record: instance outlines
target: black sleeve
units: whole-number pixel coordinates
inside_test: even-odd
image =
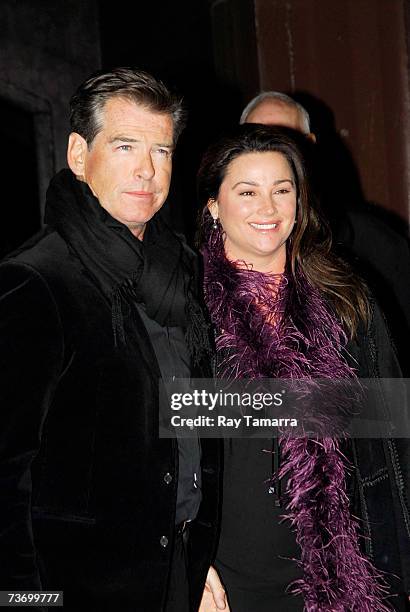
[[[396,348],[384,315],[376,302],[373,302],[371,327],[373,331],[370,336],[375,338],[375,348],[376,352],[375,356],[378,376],[381,378],[401,378],[402,374],[397,355]]]
[[[393,496],[395,500],[398,536],[404,563],[403,577],[406,590],[410,593],[410,452],[410,439],[405,437],[385,440],[385,451],[387,455],[389,468],[395,485]],[[375,340],[377,369],[381,384],[383,389],[383,379],[401,378],[401,371],[391,337],[384,317],[379,307],[375,303],[371,326]],[[400,398],[392,409],[406,412],[401,417],[406,421],[408,430],[410,419],[410,398],[407,394],[410,385],[403,385]]]
[[[40,446],[43,423],[52,400],[63,356],[63,339],[58,311],[47,284],[38,273],[30,267],[22,264],[7,262],[0,265],[0,500],[0,590],[40,590],[41,586],[31,522],[31,497],[32,493],[31,466]]]

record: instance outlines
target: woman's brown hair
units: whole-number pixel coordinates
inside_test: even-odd
[[[216,200],[230,163],[239,156],[250,153],[278,152],[286,158],[293,172],[297,190],[297,206],[296,223],[287,244],[288,267],[293,275],[298,267],[312,285],[320,289],[331,302],[349,337],[354,337],[360,321],[367,322],[369,310],[366,286],[352,271],[346,263],[331,251],[332,242],[329,226],[320,211],[317,199],[313,195],[309,178],[306,150],[308,144],[305,137],[289,129],[251,124],[244,124],[209,147],[204,156],[198,174],[198,196],[203,208],[200,219],[198,238],[199,246],[205,243],[210,232],[213,221],[207,206],[210,199]]]

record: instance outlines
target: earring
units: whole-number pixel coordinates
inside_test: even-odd
[[[218,229],[218,218],[214,218],[213,221],[212,227],[214,230]]]

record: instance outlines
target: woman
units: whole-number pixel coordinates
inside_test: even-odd
[[[204,156],[198,176],[199,195],[204,207],[200,235],[205,261],[205,294],[216,335],[218,378],[314,378],[399,377],[400,373],[381,314],[367,294],[364,285],[330,252],[331,239],[310,192],[301,141],[284,129],[245,124],[212,146]],[[278,440],[230,440],[225,444],[224,485],[221,534],[215,565],[225,586],[232,612],[298,611],[371,612],[393,609],[405,610],[405,592],[409,590],[410,547],[408,491],[406,459],[409,452],[405,441],[377,440],[350,440],[343,449],[353,463],[344,458],[337,439],[325,438],[319,443],[313,439],[284,437]],[[389,591],[398,595],[386,600]]]

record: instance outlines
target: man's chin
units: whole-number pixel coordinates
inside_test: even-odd
[[[122,223],[127,226],[130,230],[143,229],[144,229],[149,220],[144,222],[140,222],[124,220],[123,219]]]
[[[159,211],[161,207],[155,207],[155,210],[149,210],[145,211],[145,214],[141,214],[142,211],[138,211],[140,214],[135,214],[136,211],[123,211],[122,219],[118,219],[130,229],[137,229],[145,226]]]

